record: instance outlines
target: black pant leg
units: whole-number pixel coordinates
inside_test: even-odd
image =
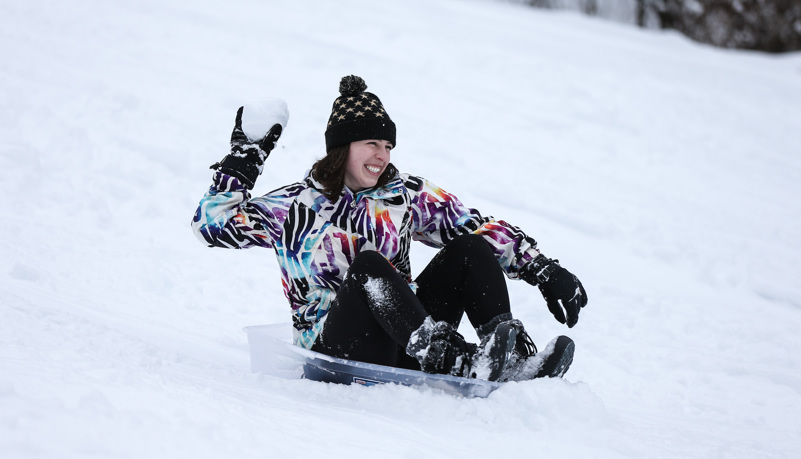
[[[444,320],[457,327],[464,312],[475,329],[487,323],[498,315],[510,312],[510,304],[505,275],[489,245],[480,235],[464,235],[456,238],[436,255],[415,281],[418,285],[417,296],[434,320]]]
[[[359,254],[349,268],[347,275],[337,294],[337,298],[329,311],[321,334],[312,349],[333,356],[377,364],[419,369],[417,363],[406,358],[405,348],[410,336],[423,322],[428,315],[422,305],[406,282],[379,252],[366,251]]]

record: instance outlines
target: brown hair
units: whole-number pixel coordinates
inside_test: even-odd
[[[344,181],[350,144],[336,147],[329,150],[326,156],[316,162],[312,167],[312,174],[314,178],[324,186],[323,193],[329,201],[335,202],[342,193],[345,185]],[[398,172],[393,164],[389,163],[377,182],[376,187],[381,187],[387,184]]]

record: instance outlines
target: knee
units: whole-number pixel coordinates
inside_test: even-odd
[[[384,256],[380,252],[373,250],[364,250],[357,254],[354,260],[353,264],[362,263],[375,263],[388,262]]]
[[[490,245],[482,236],[475,234],[467,234],[458,236],[449,243],[443,251],[443,256],[460,260],[468,266],[483,265],[493,262],[495,259],[495,255]]]
[[[482,251],[490,251],[490,247],[483,237],[477,234],[465,234],[455,237],[448,245],[448,247],[452,247],[455,251],[458,251],[467,255],[479,253]]]
[[[383,267],[387,267],[391,268],[391,265],[387,259],[379,252],[372,250],[365,250],[356,255],[348,270],[350,275],[363,274],[374,274]]]
[[[480,243],[484,243],[484,238],[477,234],[472,233],[460,235],[453,239],[451,243],[472,245]]]

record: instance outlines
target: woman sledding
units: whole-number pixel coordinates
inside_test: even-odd
[[[559,337],[539,354],[521,322],[513,318],[504,278],[521,279],[538,287],[555,318],[571,327],[576,324],[580,309],[587,304],[587,295],[577,277],[538,251],[536,242],[517,227],[467,208],[455,197],[424,178],[399,172],[389,160],[397,143],[395,125],[376,95],[369,92],[362,78],[347,75],[340,83],[340,95],[334,102],[325,133],[327,155],[315,163],[307,177],[259,197],[250,197],[250,191],[283,128],[279,122],[261,134],[249,137],[241,127],[248,114],[240,107],[231,139],[231,153],[214,166],[213,184],[201,201],[191,225],[198,238],[209,246],[229,248],[273,247],[281,269],[285,292],[291,306],[295,345],[337,357],[428,372],[500,381],[519,380],[564,374],[572,359],[573,345],[569,338]],[[441,249],[416,279],[411,278],[409,249],[413,240]],[[468,343],[456,330],[464,314],[476,330],[480,343]]]

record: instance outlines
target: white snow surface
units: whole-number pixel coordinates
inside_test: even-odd
[[[488,0],[203,1],[169,0],[128,2],[27,0],[0,4],[0,178],[6,193],[0,213],[0,457],[8,458],[416,457],[797,457],[801,449],[801,266],[801,56],[728,51],[696,44],[674,33],[659,33],[559,12]],[[569,330],[553,319],[535,287],[509,281],[513,311],[541,347],[560,333],[574,338],[578,352],[566,379],[508,383],[485,399],[464,399],[432,391],[393,386],[349,387],[251,373],[244,326],[290,320],[273,252],[206,249],[191,234],[189,222],[212,177],[208,167],[225,155],[237,107],[267,97],[285,98],[294,116],[254,190],[258,195],[298,179],[324,151],[324,130],[341,76],[361,75],[398,125],[398,145],[391,158],[402,171],[422,175],[483,212],[521,227],[582,280],[590,298],[577,326]],[[417,244],[412,254],[416,274],[435,253]]]

